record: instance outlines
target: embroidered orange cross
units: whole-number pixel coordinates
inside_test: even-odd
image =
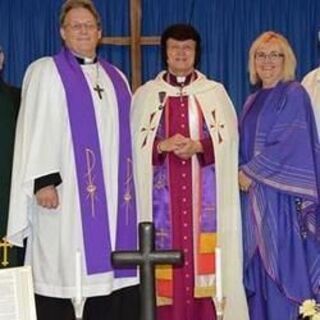
[[[145,135],[142,145],[142,149],[147,143],[147,141],[149,134],[153,132],[156,128],[156,127],[153,123],[154,117],[156,113],[157,112],[152,112],[150,116],[148,125],[144,127],[141,129],[141,133],[144,133]]]
[[[225,125],[225,124],[217,120],[216,110],[213,110],[211,113],[212,118],[213,122],[210,125],[210,129],[212,129],[215,133],[217,135],[219,144],[224,141],[223,140],[221,133],[221,130],[224,129]]]

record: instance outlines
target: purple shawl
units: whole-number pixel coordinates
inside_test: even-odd
[[[311,287],[317,295],[320,276],[320,268],[317,250],[305,250],[303,242],[304,236],[314,240],[312,246],[319,248],[319,220],[318,216],[320,173],[320,151],[314,119],[308,95],[300,84],[296,82],[288,83],[280,83],[273,89],[265,100],[258,116],[253,135],[253,141],[242,140],[241,145],[250,150],[248,143],[253,143],[253,153],[249,159],[243,159],[241,169],[253,180],[253,184],[244,198],[245,210],[243,210],[245,271],[250,265],[251,259],[258,250],[266,272],[273,281],[278,284],[288,298],[300,302],[306,298],[311,298]],[[249,110],[254,105],[257,94],[253,94],[246,102],[241,120],[240,128],[242,127]],[[301,202],[297,210],[297,200]]]

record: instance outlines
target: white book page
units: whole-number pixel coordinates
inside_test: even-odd
[[[0,320],[36,320],[36,316],[35,307],[33,286],[32,282],[31,267],[27,266],[25,267],[12,268],[4,269],[0,269]]]

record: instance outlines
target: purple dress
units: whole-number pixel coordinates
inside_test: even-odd
[[[240,125],[240,167],[253,181],[249,191],[242,194],[243,240],[244,244],[244,282],[246,290],[251,320],[297,320],[299,306],[305,299],[318,298],[320,285],[320,256],[318,210],[319,199],[320,165],[319,143],[317,137],[314,119],[309,99],[305,91],[298,82],[280,83],[274,88],[260,91],[249,97],[245,105]]]

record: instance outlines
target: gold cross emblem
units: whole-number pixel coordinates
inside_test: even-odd
[[[0,243],[0,248],[3,248],[3,255],[1,263],[1,265],[5,267],[9,265],[8,256],[8,248],[12,248],[14,246],[8,242],[3,238],[1,242]]]
[[[92,217],[95,217],[95,203],[96,197],[97,187],[94,183],[95,178],[93,172],[93,171],[95,167],[95,163],[96,161],[94,152],[91,149],[87,148],[85,150],[86,156],[87,174],[86,172],[87,180],[87,195],[90,199],[91,205],[91,213]]]
[[[127,158],[127,167],[125,185],[125,191],[123,196],[124,204],[126,207],[126,223],[128,226],[129,222],[129,208],[132,201],[132,186],[131,188],[133,178],[132,165],[132,160],[129,158]]]

